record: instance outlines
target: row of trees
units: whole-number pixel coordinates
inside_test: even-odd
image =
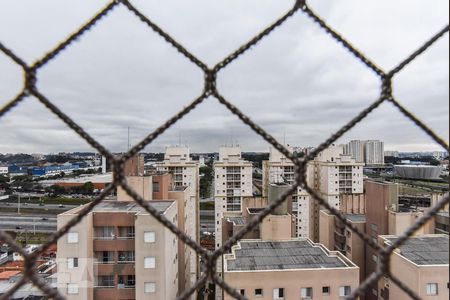
[[[83,186],[78,186],[67,188],[57,185],[53,185],[49,187],[48,186],[45,190],[49,195],[51,197],[57,197],[64,194],[74,194],[91,195],[94,193],[95,187],[93,183],[91,182],[87,182],[82,185]]]

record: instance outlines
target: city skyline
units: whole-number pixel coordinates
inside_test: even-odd
[[[202,73],[156,35],[151,33],[124,9],[119,7],[38,74],[38,86],[45,95],[108,149],[117,152],[127,150],[127,128],[131,127],[131,142],[135,144],[200,94],[203,87]],[[224,96],[280,141],[289,143],[318,145],[378,97],[379,82],[376,76],[324,33],[306,16],[298,14],[253,49],[251,55],[245,55],[219,74],[218,85]],[[425,1],[378,1],[375,5],[348,0],[336,5],[311,1],[310,5],[358,48],[387,71],[439,30],[448,21],[448,1],[437,1],[431,6]],[[249,1],[244,4],[237,1],[198,1],[206,13],[200,13],[192,5],[173,0],[162,6],[150,1],[136,1],[136,6],[211,67],[264,28],[292,6],[293,1]],[[38,4],[30,1],[27,5],[8,3],[6,9],[0,9],[0,17],[6,26],[0,28],[1,41],[29,63],[36,60],[75,30],[107,1],[69,5],[42,1]],[[416,61],[406,68],[395,81],[395,96],[409,109],[442,136],[448,137],[448,69],[438,67],[448,64],[448,36],[445,36]],[[4,134],[0,152],[28,152],[83,151],[92,149],[39,103],[31,97],[0,119],[0,128]],[[163,152],[164,146],[180,139],[196,150],[202,146],[219,145],[238,139],[243,148],[258,151],[266,149],[269,145],[211,97],[145,149],[149,152]],[[383,104],[341,139],[348,140],[365,137],[375,137],[392,146],[386,150],[431,151],[441,149],[390,104]],[[0,56],[0,106],[20,91],[22,76],[18,67],[5,56]],[[185,12],[175,20],[170,14],[175,8]],[[19,13],[25,17],[19,20],[13,17]],[[375,21],[382,13],[383,23]],[[39,8],[42,14],[33,14]]]

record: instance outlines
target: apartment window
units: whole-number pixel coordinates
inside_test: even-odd
[[[147,243],[155,243],[156,238],[155,234],[156,233],[151,231],[149,232],[144,232],[144,242]]]
[[[433,296],[434,295],[438,295],[438,284],[436,283],[428,283],[426,287],[427,287],[427,295]]]
[[[153,192],[160,192],[160,183],[158,182],[153,182]]]
[[[312,295],[313,291],[312,287],[308,287],[306,288],[301,288],[301,299],[312,299]]]
[[[99,286],[114,286],[114,275],[110,275],[106,276],[100,276],[98,279]]]
[[[345,297],[350,295],[351,293],[351,287],[349,286],[342,286],[341,288],[340,286],[339,292],[339,296],[341,297]]]
[[[255,297],[263,297],[263,289],[255,289]]]
[[[152,282],[145,282],[144,285],[144,292],[147,293],[155,293],[156,291],[156,283]]]
[[[79,288],[78,284],[70,283],[67,286],[67,293],[70,294],[78,294],[79,292]]]
[[[107,263],[114,262],[114,252],[110,251],[103,251],[102,256],[102,261],[103,263]]]
[[[325,287],[322,287],[322,294],[325,295],[330,295],[330,293],[331,291],[329,286]]]
[[[135,252],[133,251],[120,251],[118,254],[118,259],[119,263],[125,263],[134,262],[135,260]]]
[[[156,266],[156,258],[154,257],[145,257],[144,262],[144,268],[149,269],[154,269]]]
[[[240,289],[240,294],[243,296],[245,296],[245,289]]]
[[[284,299],[284,288],[277,288],[273,290],[273,299]]]
[[[78,266],[78,258],[68,258],[67,264],[68,262],[68,268],[70,269],[77,268]]]
[[[78,243],[78,233],[76,232],[69,232],[67,238],[67,243],[71,244],[74,243]]]
[[[137,284],[136,283],[135,275],[129,275],[125,276],[119,276],[118,279],[118,286],[123,288],[128,287],[133,287]]]

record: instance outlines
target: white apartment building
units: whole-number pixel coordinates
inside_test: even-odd
[[[172,174],[172,180],[175,189],[182,187],[190,187],[190,196],[192,205],[187,208],[187,215],[196,216],[196,218],[189,218],[191,223],[187,227],[193,229],[187,234],[199,243],[200,217],[200,212],[199,201],[200,197],[199,192],[199,163],[191,159],[189,146],[174,146],[172,147],[167,147],[165,154],[164,161],[157,163],[157,171],[164,172],[162,173],[168,172]],[[199,273],[199,266],[197,261],[196,253],[192,252],[190,265],[191,267],[191,283],[193,284],[197,280]]]
[[[384,164],[384,143],[380,141],[376,140],[370,140],[365,142],[365,163],[369,165],[373,165]]]
[[[384,142],[377,140],[353,140],[344,145],[344,154],[352,157],[358,163],[364,163],[368,165],[373,165],[384,164],[384,158],[385,154],[384,149]]]
[[[7,175],[9,171],[8,170],[8,166],[0,166],[0,175]]]
[[[344,155],[344,146],[335,146],[333,145],[319,154],[315,160],[308,163],[307,170],[307,179],[309,186],[313,188],[336,209],[341,209],[340,204],[340,194],[363,194],[363,163],[358,163],[348,155]],[[318,241],[319,235],[319,212],[320,208],[317,202],[303,189],[299,188],[296,194],[293,195],[292,208],[292,214],[294,218],[295,228],[292,234],[296,237],[310,238],[315,241]],[[269,161],[263,162],[263,196],[267,196],[267,191],[269,183],[276,183],[285,182],[289,184],[294,184],[294,164],[276,149],[270,149]]]
[[[263,196],[268,197],[268,186],[272,183],[285,183],[293,185],[295,180],[295,172],[294,163],[279,151],[272,147],[269,151],[269,160],[263,162]],[[309,237],[309,233],[311,225],[310,222],[310,211],[313,205],[311,197],[306,191],[299,187],[296,193],[292,195],[292,213],[295,223],[295,229],[293,232],[294,237]],[[288,147],[288,148],[292,153],[294,148]]]
[[[222,244],[222,218],[228,213],[242,213],[242,206],[243,198],[253,196],[253,167],[252,163],[242,159],[240,147],[221,147],[219,151],[219,160],[214,163],[214,172],[215,176],[214,185],[215,211],[215,245],[216,249],[220,248]],[[221,275],[222,265],[222,261],[219,259],[217,267]],[[216,299],[221,299],[221,293],[216,291]]]
[[[353,158],[354,158],[356,162],[361,163],[365,162],[365,141],[357,140],[353,140],[344,146],[344,154],[349,155]]]

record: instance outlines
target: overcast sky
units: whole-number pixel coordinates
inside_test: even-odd
[[[123,6],[119,6],[96,26],[40,71],[38,86],[41,92],[110,150],[123,151],[127,149],[127,128],[131,127],[131,143],[136,143],[200,94],[203,87],[203,75],[201,71],[142,23]],[[297,146],[316,146],[377,98],[379,94],[379,79],[300,11],[282,27],[220,73],[217,86],[223,95],[279,140]],[[341,0],[337,1],[311,0],[310,5],[314,10],[383,69],[392,68],[448,23],[449,0]],[[159,25],[205,63],[212,66],[251,38],[292,7],[294,1],[280,0],[143,0],[133,2],[142,12]],[[30,64],[51,49],[104,6],[108,1],[18,0],[0,0],[0,41]],[[447,140],[449,133],[449,39],[447,35],[396,77],[394,93],[401,102]],[[144,150],[161,151],[165,146],[181,142],[190,145],[193,151],[215,151],[222,144],[239,143],[245,151],[268,151],[269,145],[244,125],[215,100],[210,98]],[[0,152],[28,152],[41,153],[65,151],[91,151],[90,146],[69,129],[34,98],[29,98],[0,120],[1,143]],[[387,150],[416,151],[441,150],[435,143],[398,112],[391,104],[385,103],[338,142],[354,139],[382,139]],[[0,106],[12,99],[20,90],[22,83],[21,69],[0,52]]]

